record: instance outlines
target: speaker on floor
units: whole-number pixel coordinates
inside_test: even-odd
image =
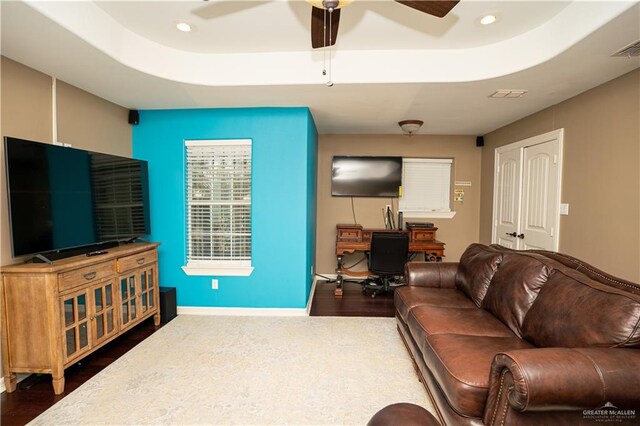
[[[139,111],[137,110],[130,110],[129,113],[128,119],[128,123],[132,125],[138,125],[140,120],[139,115]]]
[[[161,323],[165,324],[167,323],[177,316],[177,308],[176,287],[161,287],[159,288],[160,292],[160,309]]]
[[[484,145],[484,137],[482,136],[477,136],[476,141],[476,146],[479,147],[483,147]]]

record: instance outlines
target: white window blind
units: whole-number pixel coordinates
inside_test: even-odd
[[[186,201],[187,267],[203,268],[220,266],[233,268],[251,267],[251,140],[208,140],[206,141],[186,141]],[[221,275],[245,275],[216,271],[209,271]]]
[[[451,173],[452,159],[415,159],[403,158],[402,196],[399,201],[399,210],[403,212],[405,217],[451,217],[450,197],[451,189]]]

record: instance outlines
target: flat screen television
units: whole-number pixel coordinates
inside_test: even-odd
[[[59,253],[72,250],[76,252],[106,244],[132,240],[150,233],[148,181],[148,162],[134,159],[9,137],[5,137],[5,155],[12,248],[14,256],[48,253]]]
[[[368,157],[346,156],[334,156],[332,163],[332,196],[378,197],[398,197],[402,180],[402,157]]]

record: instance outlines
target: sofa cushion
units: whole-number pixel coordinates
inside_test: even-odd
[[[531,344],[517,337],[502,337],[472,336],[452,334],[435,334],[427,338],[423,343],[422,349],[426,365],[435,377],[450,405],[455,411],[464,416],[479,417],[483,415],[488,393],[488,384],[492,360],[497,353],[512,350],[534,348]]]
[[[407,323],[410,332],[415,341],[421,342],[429,336],[437,334],[458,334],[478,336],[509,337],[515,337],[512,331],[490,313],[481,309],[475,307],[471,308],[445,308],[425,305],[415,307],[409,314]]]
[[[526,316],[522,328],[523,337],[539,346],[546,347],[640,347],[640,296],[599,283],[576,271],[556,269],[542,289]]]
[[[539,255],[519,253],[505,253],[499,268],[494,275],[482,305],[486,309],[507,325],[517,336],[522,337],[521,327],[525,316],[537,297],[540,290],[553,270],[545,263],[552,262]]]
[[[577,258],[561,253],[542,250],[532,250],[529,252],[537,253],[562,264],[581,273],[598,282],[626,291],[637,294],[640,294],[640,285],[609,274]]]
[[[497,250],[481,244],[471,244],[462,255],[459,264],[458,270],[455,277],[456,287],[466,294],[475,304],[479,308],[485,296],[491,280],[499,265],[502,259],[503,253]]]
[[[394,302],[396,309],[402,319],[406,324],[410,310],[417,306],[425,305],[445,307],[470,308],[475,306],[467,296],[457,289],[449,289],[431,288],[412,286],[405,286],[394,289]]]

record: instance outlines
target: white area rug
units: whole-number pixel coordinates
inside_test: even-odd
[[[418,380],[393,318],[299,317],[220,317],[183,315],[176,318],[34,420],[31,424],[43,425],[193,424],[297,425],[348,424],[364,425],[376,411],[391,403],[410,402],[418,404],[433,412],[426,392]]]

